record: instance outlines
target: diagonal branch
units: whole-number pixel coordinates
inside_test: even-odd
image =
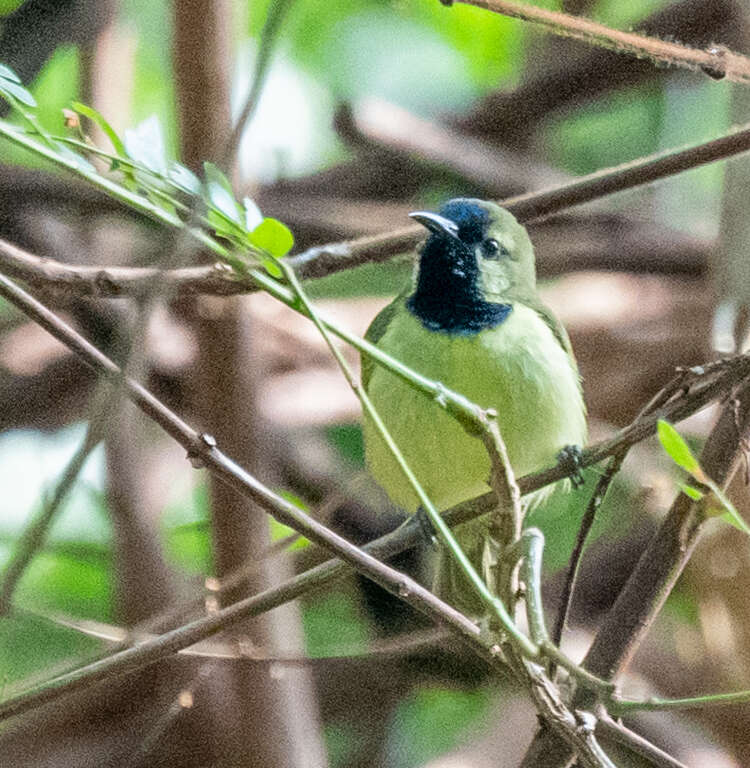
[[[90,455],[102,439],[100,419],[95,419],[89,424],[84,439],[65,469],[50,499],[45,502],[41,514],[33,520],[24,531],[18,542],[11,558],[2,573],[0,584],[0,615],[6,614],[10,608],[14,592],[28,566],[43,545],[51,526]]]
[[[609,28],[605,25],[580,17],[510,0],[458,0],[496,13],[541,25],[556,34],[622,53],[650,59],[656,65],[670,65],[703,72],[716,79],[728,79],[735,82],[750,83],[750,59],[721,46],[712,46],[706,50],[696,49],[674,42]]]
[[[6,278],[0,276],[0,292],[85,360],[88,364],[111,378],[119,379],[138,406],[187,449],[192,460],[203,463],[242,492],[249,495],[283,521],[337,554],[345,561],[328,561],[286,583],[223,609],[216,614],[200,619],[119,654],[89,665],[0,705],[0,718],[12,716],[111,676],[143,667],[245,619],[280,605],[343,575],[350,564],[452,630],[493,666],[499,663],[496,650],[488,648],[475,625],[411,580],[380,562],[416,544],[420,537],[419,527],[413,519],[403,527],[360,550],[300,512],[296,507],[272,493],[216,449],[212,437],[196,433],[141,386],[132,380],[122,381],[116,366],[52,313]],[[675,403],[666,405],[661,415],[677,420],[698,409],[750,374],[750,357],[740,356],[691,371],[693,388]],[[646,419],[621,432],[618,436],[587,451],[583,461],[588,465],[654,432],[656,420]],[[487,512],[494,501],[494,494],[488,494],[445,515],[447,523],[455,525]],[[561,478],[565,474],[559,467],[520,479],[519,485],[525,493]]]
[[[646,547],[637,565],[599,629],[583,663],[585,667],[601,677],[613,680],[630,660],[649,629],[690,558],[702,532],[706,518],[703,505],[680,492],[657,532]],[[750,435],[750,385],[746,380],[726,404],[702,451],[700,462],[705,473],[720,486],[725,486],[731,478]],[[543,729],[534,739],[523,765],[538,768],[559,768],[566,765],[566,753],[555,733]],[[576,702],[585,706],[588,699],[586,692],[582,691],[576,695]]]
[[[478,626],[410,578],[389,567],[366,551],[356,547],[307,515],[294,505],[275,494],[217,449],[215,439],[205,434],[199,435],[134,380],[125,377],[115,364],[27,293],[0,274],[0,293],[75,351],[92,367],[121,386],[137,406],[187,449],[188,456],[195,466],[204,466],[279,520],[334,552],[350,565],[421,612],[450,629],[493,667],[505,668],[501,650],[492,637],[481,636]],[[279,590],[268,591],[234,604],[213,615],[176,629],[163,635],[64,675],[0,704],[0,719],[15,715],[53,700],[72,691],[152,663],[156,660],[190,645],[205,636],[224,629],[247,615],[249,603],[257,611],[270,609],[272,603],[279,600]],[[588,768],[614,768],[599,746],[591,729],[581,728],[575,714],[565,706],[549,683],[549,695],[534,696],[540,714],[559,738],[580,757],[582,764]],[[523,658],[512,645],[509,652],[516,658]],[[533,685],[532,694],[541,687],[538,682]],[[523,661],[520,669],[530,669]]]

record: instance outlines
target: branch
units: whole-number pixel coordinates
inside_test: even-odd
[[[131,379],[123,379],[116,365],[36,300],[0,274],[0,294],[18,307],[70,348],[97,372],[120,384],[139,408],[185,448],[194,466],[204,466],[282,522],[335,553],[388,591],[398,596],[435,620],[445,624],[466,640],[491,663],[497,664],[496,655],[481,643],[477,626],[408,577],[384,564],[367,552],[354,546],[267,488],[222,453],[211,436],[198,434],[139,384]],[[285,590],[270,590],[235,604],[214,615],[177,629],[154,640],[90,665],[84,675],[81,670],[60,677],[32,693],[0,705],[0,718],[16,714],[55,698],[60,690],[67,692],[79,686],[145,665],[231,625],[248,615],[248,604],[252,605],[256,613],[291,599],[295,588],[319,574],[321,569],[313,569],[289,584]]]
[[[496,651],[483,645],[476,626],[416,583],[380,563],[417,544],[421,536],[417,521],[412,519],[402,527],[359,550],[266,489],[217,450],[209,436],[200,436],[138,384],[130,380],[123,382],[129,395],[140,408],[186,448],[194,460],[203,462],[243,493],[250,495],[265,509],[271,509],[283,521],[340,555],[343,559],[328,561],[279,586],[245,599],[219,611],[103,660],[95,662],[0,704],[0,719],[18,714],[112,676],[139,669],[251,617],[269,610],[329,583],[347,572],[347,563],[373,578],[386,588],[445,624],[495,668],[499,663]],[[690,371],[689,383],[695,387],[664,407],[661,415],[676,421],[694,412],[750,374],[750,358],[741,356]],[[0,293],[28,314],[85,360],[89,365],[111,377],[119,375],[116,366],[44,307],[6,278],[0,275]],[[613,438],[587,450],[584,455],[584,465],[589,465],[653,433],[656,421],[652,418],[634,424]],[[496,499],[491,493],[458,507],[446,514],[446,522],[453,526],[485,514]],[[565,474],[559,467],[520,479],[521,492],[529,492],[562,478]]]
[[[586,657],[585,664],[589,670],[609,679],[615,677],[626,665],[656,616],[691,555],[705,522],[703,506],[681,493],[676,499],[659,529],[648,545],[634,571],[602,624]],[[750,386],[745,382],[734,397],[727,402],[701,453],[700,464],[706,475],[723,488],[732,475],[743,450],[742,445],[750,433]]]
[[[336,111],[335,124],[340,137],[354,147],[373,149],[399,160],[417,158],[424,166],[447,170],[471,182],[486,194],[495,196],[505,194],[512,190],[546,187],[570,181],[568,175],[519,152],[506,149],[457,129],[427,120],[386,101],[371,99],[352,106],[342,106]]]
[[[100,424],[92,420],[80,446],[66,467],[62,476],[54,491],[51,499],[45,503],[41,514],[28,525],[19,540],[11,558],[3,571],[0,587],[0,615],[6,614],[10,607],[14,591],[29,564],[43,545],[54,519],[75,483],[82,469],[91,453],[101,440]]]
[[[673,42],[617,30],[587,19],[509,0],[458,0],[458,1],[504,15],[541,25],[556,34],[618,52],[633,55],[639,58],[647,58],[657,65],[663,64],[680,67],[694,71],[702,71],[716,79],[726,78],[734,82],[750,83],[750,59],[721,46],[712,46],[705,50],[696,49]]]
[[[680,492],[660,527],[644,551],[637,565],[599,629],[583,663],[585,667],[598,676],[608,679],[614,679],[627,664],[650,627],[694,550],[706,519],[701,505]],[[750,384],[744,381],[736,395],[725,406],[702,451],[700,462],[705,473],[720,486],[725,486],[731,477],[750,432]],[[549,755],[546,761],[532,764],[542,768],[566,766],[564,750],[558,737],[543,729],[533,741],[528,756]],[[577,693],[578,703],[585,703],[589,698],[585,691]]]
[[[60,285],[77,294],[104,297],[146,293],[157,275],[161,275],[170,291],[183,294],[204,293],[230,295],[258,290],[257,284],[250,279],[238,278],[229,271],[215,265],[160,271],[154,268],[69,266],[31,255],[8,243],[0,241],[0,266],[10,275],[36,285]],[[567,184],[510,198],[499,202],[523,222],[529,222],[614,193],[656,181],[693,168],[750,151],[750,124],[719,138],[682,149],[673,149],[587,175]],[[424,239],[423,227],[413,225],[386,233],[311,248],[288,259],[300,279],[315,279],[364,264],[386,261],[396,255],[412,251]],[[107,179],[85,175],[90,181],[116,194],[116,198],[127,205],[141,206],[141,200]],[[178,219],[166,221],[162,214],[154,216],[171,226],[182,226]],[[159,209],[146,205],[143,212],[152,215]],[[21,136],[8,136],[26,145]]]
[[[622,88],[631,88],[641,83],[661,80],[669,74],[665,68],[655,68],[649,60],[622,56],[612,51],[572,42],[559,38],[556,42],[569,44],[552,47],[553,51],[532,73],[526,72],[524,81],[513,91],[495,91],[484,98],[469,115],[454,118],[453,125],[490,141],[508,146],[528,146],[530,136],[549,115],[572,104],[578,105]],[[744,23],[745,7],[736,0],[676,0],[638,22],[637,27],[640,32],[651,37],[679,41],[695,46],[705,46],[716,40],[744,51],[742,36],[736,33]]]

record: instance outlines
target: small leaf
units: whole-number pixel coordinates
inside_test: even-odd
[[[206,183],[213,182],[224,188],[227,193],[234,197],[234,192],[231,184],[225,174],[215,164],[208,162],[204,162],[203,165]]]
[[[19,84],[22,82],[16,73],[10,68],[5,65],[0,64],[0,79],[5,79]]]
[[[0,76],[0,92],[10,97],[9,101],[16,100],[31,108],[37,108],[37,103],[32,95],[26,88],[14,81]]]
[[[215,182],[211,181],[206,183],[206,194],[208,203],[227,218],[238,225],[242,225],[242,218],[237,203],[232,194],[226,191],[223,186]]]
[[[704,497],[704,493],[698,489],[692,486],[681,483],[677,483],[681,491],[690,498],[696,501],[700,500]]]
[[[156,116],[152,115],[133,129],[125,131],[124,144],[128,156],[132,159],[143,164],[147,168],[164,177],[167,173],[166,149],[160,122]]]
[[[201,183],[199,178],[189,169],[183,165],[175,162],[170,167],[168,177],[180,189],[190,194],[196,195],[200,194],[201,188]]]
[[[260,260],[265,270],[274,278],[279,279],[283,277],[283,271],[272,257],[262,256]]]
[[[248,232],[252,232],[262,223],[263,219],[262,213],[256,203],[248,197],[244,197],[242,202],[245,213],[245,226]]]
[[[706,477],[697,460],[693,455],[689,447],[682,437],[672,425],[663,420],[659,420],[657,426],[659,440],[666,453],[671,457],[676,464],[688,472],[700,482],[706,483]]]
[[[718,511],[709,510],[709,515],[718,515],[723,521],[727,522],[745,534],[750,535],[750,528],[744,520],[739,514],[737,510],[722,490],[713,481],[709,481],[707,484],[711,490],[714,500],[719,502],[718,507],[710,503],[708,507],[712,507]]]
[[[97,110],[80,102],[74,101],[71,105],[75,111],[93,121],[109,139],[114,149],[116,154],[125,157],[127,154],[125,146],[123,142],[109,123]]]
[[[277,220],[272,218],[265,218],[252,232],[250,236],[251,243],[256,247],[265,251],[276,258],[281,258],[287,254],[291,249],[294,243],[294,238],[291,232],[284,224]]]
[[[236,200],[230,182],[221,170],[213,164],[206,162],[204,166],[205,176],[205,198],[207,203],[218,211],[231,221],[239,225],[244,229],[244,211]]]
[[[238,225],[229,219],[221,212],[215,208],[210,208],[207,213],[207,219],[214,231],[216,235],[220,236],[240,244],[244,235],[244,230]]]

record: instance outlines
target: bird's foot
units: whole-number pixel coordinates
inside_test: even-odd
[[[417,510],[415,516],[420,528],[420,530],[425,540],[431,547],[436,548],[439,542],[435,528],[424,508],[420,505]]]
[[[582,465],[583,455],[581,447],[576,445],[566,445],[557,455],[558,464],[570,479],[574,488],[580,488],[585,482],[582,473]]]

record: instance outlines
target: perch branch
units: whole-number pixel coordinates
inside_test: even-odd
[[[598,676],[613,680],[627,664],[650,627],[694,550],[706,519],[703,506],[680,492],[666,517],[642,554],[637,565],[599,629],[582,664]],[[720,486],[725,486],[731,477],[739,459],[750,428],[750,384],[745,381],[725,406],[703,449],[700,461],[703,471]],[[538,768],[562,768],[571,754],[566,752],[557,735],[544,728],[534,738],[523,765]],[[585,706],[589,699],[585,690],[576,695],[577,702]]]
[[[307,522],[291,504],[275,496],[236,466],[168,410],[136,382],[126,383],[131,398],[171,435],[188,445],[192,456],[211,465],[238,488],[253,495],[265,508],[272,507],[283,520],[342,555],[344,559],[368,572],[373,568],[379,580],[413,603],[426,601],[425,606],[495,665],[499,663],[494,652],[481,645],[476,626],[417,585],[379,562],[415,545],[420,537],[419,526],[413,519],[397,530],[359,550],[318,524]],[[138,646],[93,663],[0,704],[0,719],[20,713],[111,676],[138,669],[208,637],[240,621],[268,610],[316,589],[343,575],[347,570],[346,562],[330,560],[279,586],[231,605],[210,616],[199,619]],[[676,421],[697,410],[750,374],[750,358],[742,356],[690,371],[693,388],[662,409],[662,416]],[[75,332],[6,278],[0,276],[0,292],[88,362],[111,377],[117,375],[116,367]],[[657,421],[649,417],[620,432],[616,437],[591,448],[584,455],[584,464],[591,464],[653,433]],[[446,521],[452,526],[488,512],[495,500],[494,494],[487,494],[478,501],[473,500],[446,514]],[[524,493],[563,478],[564,472],[558,467],[521,479],[518,484]]]

